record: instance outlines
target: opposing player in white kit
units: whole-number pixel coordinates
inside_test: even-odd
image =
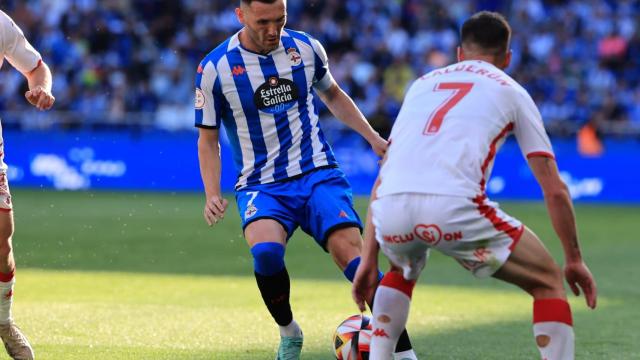
[[[540,114],[527,92],[504,72],[511,59],[509,48],[511,30],[506,20],[498,13],[480,12],[465,22],[461,32],[461,45],[458,49],[458,63],[431,72],[415,81],[408,92],[391,134],[391,143],[374,189],[365,231],[365,247],[353,286],[354,300],[364,312],[364,301],[374,290],[377,283],[377,256],[379,246],[391,262],[391,271],[384,276],[375,294],[375,302],[372,310],[374,331],[370,360],[389,359],[399,332],[406,324],[413,287],[427,260],[430,249],[434,248],[452,257],[478,277],[492,276],[519,286],[533,297],[533,330],[541,356],[547,360],[574,359],[574,337],[571,312],[563,285],[562,271],[534,233],[486,198],[485,187],[497,151],[508,134],[514,133],[521,149],[542,189],[553,226],[563,246],[565,255],[564,275],[575,295],[582,289],[589,307],[595,309],[597,292],[594,279],[583,261],[577,239],[575,219],[568,189],[559,176],[551,146],[542,123]]]
[[[13,293],[15,266],[12,249],[12,236],[14,228],[11,197],[6,176],[7,167],[4,161],[4,143],[1,136],[1,126],[0,129],[0,336],[9,355],[14,359],[34,359],[34,353],[27,339],[13,322],[11,311]],[[52,79],[50,70],[42,60],[40,55],[28,42],[20,29],[7,14],[0,10],[0,67],[5,57],[9,63],[26,77],[29,89],[25,94],[26,100],[40,110],[46,110],[52,107],[55,100],[51,93]]]

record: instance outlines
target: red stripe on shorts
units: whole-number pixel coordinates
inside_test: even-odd
[[[0,282],[7,282],[11,281],[14,277],[14,271],[9,272],[11,273],[1,273],[0,271]]]
[[[533,318],[533,323],[550,322],[560,322],[572,326],[572,315],[569,303],[565,300],[556,298],[554,299],[539,299],[534,301]]]
[[[498,216],[496,208],[485,203],[486,196],[481,195],[471,200],[478,205],[478,210],[481,214],[483,216],[491,222],[495,229],[506,233],[513,241],[509,248],[512,252],[517,243],[520,239],[524,231],[524,226],[516,227],[513,226],[503,219]]]
[[[401,273],[397,272],[391,271],[385,274],[379,285],[388,287],[393,288],[404,293],[410,298],[412,297],[412,291],[414,287],[416,282],[411,280],[406,280]]]

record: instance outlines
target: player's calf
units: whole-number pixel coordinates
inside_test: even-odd
[[[559,267],[537,237],[529,229],[525,229],[520,241],[513,251],[507,262],[495,273],[493,277],[504,280],[520,287],[532,296],[534,300],[533,313],[533,327],[536,344],[543,358],[549,360],[570,360],[574,358],[574,337],[571,310],[566,300],[566,294],[563,287],[563,274]]]
[[[290,285],[290,279],[284,263],[284,256],[285,250],[284,245],[276,242],[257,243],[251,248],[251,252],[254,259],[254,268],[257,284],[263,299],[269,311],[278,325],[285,327],[291,323],[293,319],[292,313],[289,301]]]

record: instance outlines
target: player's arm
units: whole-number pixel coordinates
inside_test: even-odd
[[[575,217],[571,198],[567,187],[560,177],[550,141],[544,128],[541,116],[535,104],[523,88],[521,91],[513,92],[515,108],[514,116],[515,120],[514,132],[523,153],[527,159],[530,167],[542,189],[552,224],[563,246],[565,257],[565,265],[564,269],[565,277],[575,295],[579,295],[579,287],[584,293],[588,306],[594,308],[596,304],[597,291],[594,279],[583,260],[578,240]]]
[[[199,128],[198,153],[201,177],[205,188],[206,202],[204,209],[204,218],[210,227],[224,217],[224,213],[228,204],[227,200],[222,198],[220,182],[221,174],[221,164],[219,138],[219,129],[213,129]]]
[[[52,88],[52,75],[50,70],[46,63],[42,61],[40,61],[34,70],[22,74],[27,78],[29,90],[25,94],[25,98],[34,106],[40,110],[48,110],[53,106],[55,99],[51,92]]]
[[[364,312],[366,303],[371,303],[378,283],[378,261],[379,245],[375,238],[375,228],[372,222],[372,214],[371,207],[369,204],[364,230],[364,242],[361,254],[361,262],[357,269],[352,288],[352,296],[361,311]],[[373,187],[371,194],[370,205],[376,198],[376,194],[380,181],[378,177]]]
[[[578,240],[574,210],[568,188],[560,177],[555,159],[547,156],[533,156],[528,159],[529,165],[542,189],[545,201],[553,227],[563,246],[565,257],[565,277],[575,295],[579,295],[581,288],[586,298],[588,306],[592,308],[596,306],[597,291],[595,281],[592,275],[583,260]]]
[[[205,190],[204,218],[210,227],[223,218],[228,204],[227,200],[222,197],[220,184],[221,174],[221,164],[219,138],[219,128],[222,116],[219,104],[224,101],[220,92],[215,85],[217,81],[218,74],[212,63],[205,60],[198,67],[195,84],[195,126],[199,128],[198,151],[200,171]]]
[[[29,90],[24,94],[28,102],[40,110],[46,110],[51,108],[55,100],[51,92],[52,86],[52,77],[50,69],[42,60],[40,55],[27,40],[22,31],[9,16],[0,11],[0,25],[2,33],[0,37],[5,56],[10,64],[26,77],[28,84]]]
[[[369,143],[377,155],[382,157],[386,151],[388,144],[371,126],[352,100],[339,86],[333,78],[329,70],[328,58],[326,52],[321,44],[317,40],[312,39],[311,43],[317,59],[319,59],[315,66],[313,85],[322,100],[334,116],[365,138]]]
[[[382,138],[370,125],[364,116],[357,107],[351,98],[341,89],[334,80],[326,90],[317,92],[320,97],[334,116],[365,138],[369,143],[378,156],[383,156],[387,148],[387,141]]]

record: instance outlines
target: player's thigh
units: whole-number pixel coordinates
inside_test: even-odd
[[[492,276],[518,286],[532,295],[536,298],[565,298],[565,293],[563,287],[563,280],[561,270],[537,236],[529,229],[525,227],[523,234],[504,265]]]
[[[361,240],[359,232],[362,227],[361,220],[354,208],[351,188],[343,173],[337,169],[320,169],[305,179],[305,186],[309,191],[306,203],[298,218],[301,228],[315,239],[315,240],[325,251],[329,251],[328,246],[329,239],[332,238],[332,246],[337,249],[347,248],[352,250]],[[339,246],[334,243],[338,241],[345,241],[346,243]]]
[[[244,233],[246,240],[250,247],[252,247],[258,243],[271,242],[277,242],[286,245],[287,236],[287,232],[281,223],[272,219],[263,218],[253,221],[246,226]]]
[[[375,230],[376,240],[379,244],[381,249],[392,265],[392,269],[400,269],[406,279],[416,280],[424,268],[429,254],[429,244],[416,234],[415,230],[417,225],[425,218],[429,218],[430,214],[423,214],[415,211],[425,198],[417,194],[399,194],[386,196],[376,200],[371,204],[372,218]]]
[[[250,246],[263,242],[279,242],[285,244],[288,239],[296,228],[296,224],[293,217],[293,210],[283,203],[287,202],[281,199],[285,194],[280,193],[281,188],[274,186],[260,186],[243,189],[236,192],[236,199],[245,237]]]

